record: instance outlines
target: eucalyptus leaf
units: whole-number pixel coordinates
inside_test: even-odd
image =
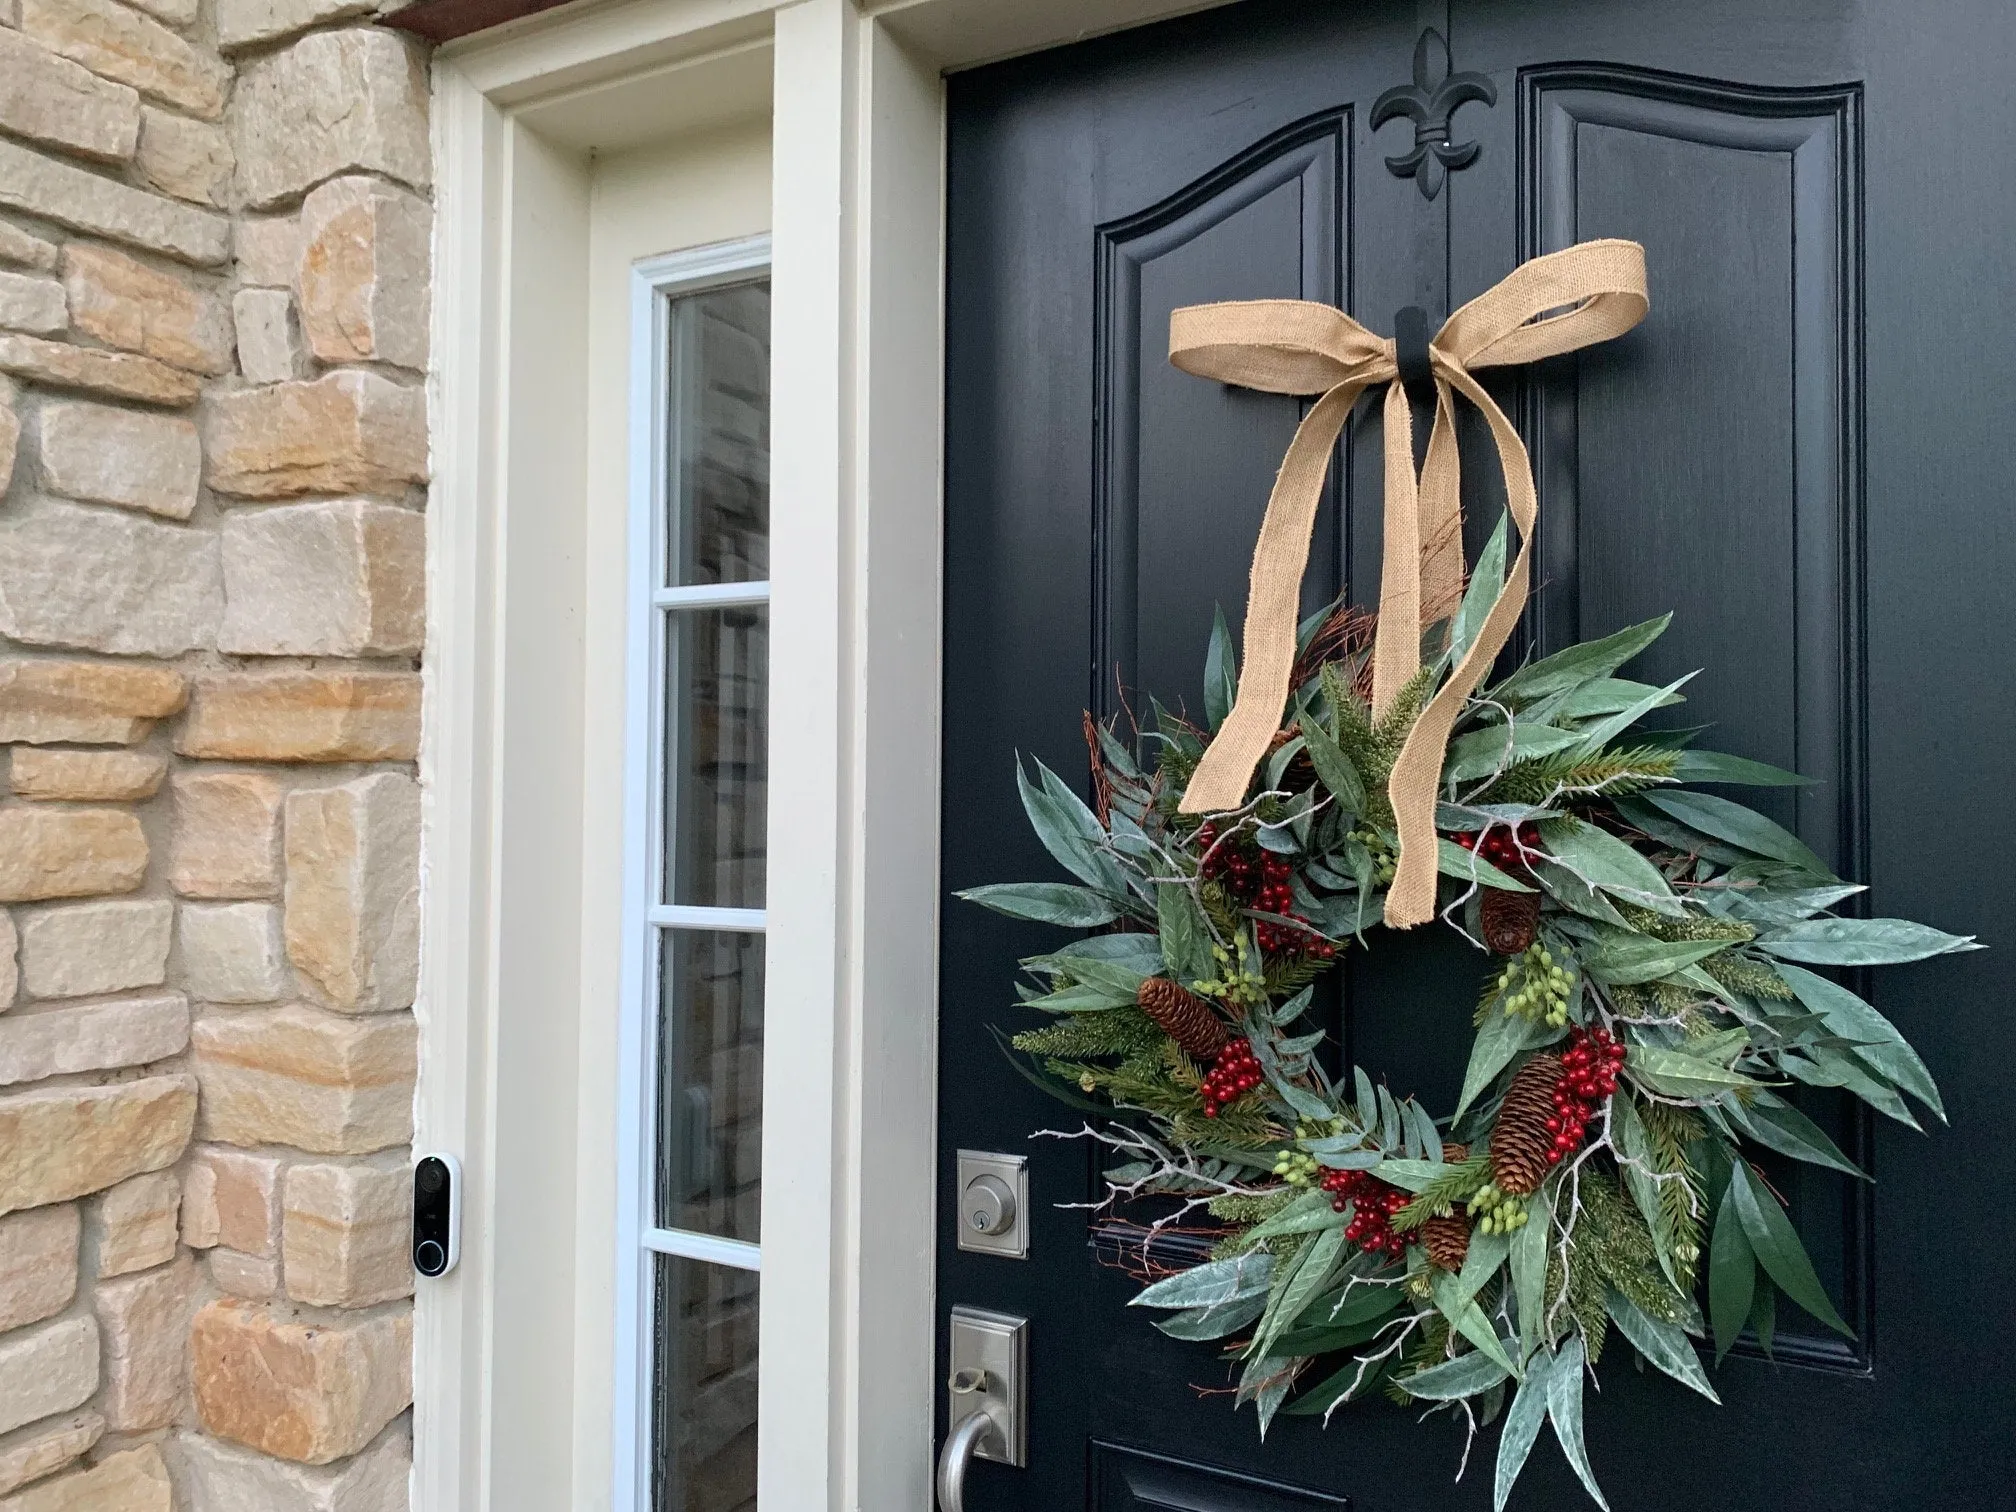
[[[1093,890],[1069,884],[1041,882],[994,884],[962,890],[955,895],[1013,918],[1069,927],[1088,928],[1111,923],[1120,917],[1121,907],[1115,900]]]
[[[1485,1314],[1471,1297],[1462,1293],[1457,1278],[1444,1271],[1433,1271],[1431,1284],[1436,1305],[1454,1328],[1479,1350],[1503,1366],[1509,1376],[1519,1374]]]
[[[1582,685],[1594,679],[1609,676],[1655,641],[1670,623],[1670,613],[1594,641],[1576,644],[1518,670],[1491,690],[1490,697],[1498,702],[1529,703]]]
[[[1808,1313],[1831,1328],[1852,1339],[1853,1331],[1839,1316],[1825,1292],[1796,1233],[1780,1206],[1743,1161],[1733,1163],[1727,1203],[1733,1203],[1748,1241],[1759,1263],[1781,1290]]]
[[[1494,1476],[1493,1502],[1494,1512],[1503,1512],[1515,1482],[1527,1459],[1547,1413],[1548,1381],[1556,1366],[1556,1356],[1543,1350],[1529,1362],[1528,1369],[1515,1394],[1501,1434]]]
[[[1232,638],[1221,608],[1216,608],[1208,647],[1204,681],[1204,707],[1209,728],[1214,734],[1222,724],[1236,701],[1238,672]]]
[[[1159,949],[1163,964],[1172,978],[1180,982],[1193,982],[1214,976],[1214,965],[1204,924],[1197,906],[1186,884],[1164,881],[1156,886]]]
[[[1714,783],[1763,786],[1811,786],[1816,780],[1768,764],[1718,752],[1690,749],[1680,754],[1674,774],[1676,780],[1691,783]]]
[[[1708,1100],[1732,1089],[1754,1086],[1752,1079],[1709,1060],[1683,1051],[1653,1045],[1633,1044],[1628,1047],[1625,1065],[1635,1080],[1654,1093],[1675,1098]]]
[[[1168,1318],[1157,1320],[1153,1326],[1168,1336],[1190,1342],[1210,1341],[1225,1337],[1242,1329],[1260,1317],[1266,1303],[1266,1296],[1263,1290],[1229,1303],[1189,1309]]]
[[[1866,1180],[1868,1176],[1843,1154],[1825,1132],[1796,1107],[1775,1094],[1761,1090],[1754,1094],[1748,1106],[1739,1100],[1730,1100],[1721,1111],[1756,1142],[1794,1159],[1832,1169]]]
[[[1644,802],[1697,831],[1762,856],[1771,858],[1821,877],[1833,876],[1826,864],[1790,831],[1750,809],[1715,795],[1691,792],[1657,791],[1639,795]]]
[[[1516,880],[1474,852],[1466,850],[1448,838],[1437,835],[1438,869],[1443,874],[1499,890],[1531,894],[1535,890],[1529,885]]]
[[[1018,758],[1017,783],[1023,807],[1034,832],[1052,857],[1081,881],[1102,892],[1118,895],[1126,891],[1125,880],[1116,862],[1100,848],[1107,835],[1095,814],[1040,760],[1035,763],[1041,782],[1030,781]]]
[[[1038,958],[1047,962],[1068,962],[1080,959],[1105,961],[1124,966],[1144,976],[1155,974],[1161,955],[1161,946],[1156,936],[1144,933],[1126,932],[1090,936],[1068,943],[1046,957]]]
[[[1662,688],[1656,689],[1626,708],[1597,720],[1583,728],[1579,740],[1573,748],[1581,756],[1595,756],[1607,747],[1612,741],[1654,709],[1671,700],[1678,690],[1699,674],[1690,672]]]
[[[1650,685],[1626,679],[1600,678],[1587,683],[1549,703],[1546,707],[1546,717],[1552,722],[1579,721],[1617,713],[1640,704],[1646,697],[1663,691]],[[1653,707],[1666,707],[1686,702],[1684,695],[1670,693],[1659,699]],[[1537,718],[1541,711],[1537,708],[1533,712]]]
[[[1307,753],[1319,779],[1345,811],[1355,817],[1365,812],[1366,796],[1362,778],[1355,765],[1317,720],[1306,716],[1300,726]]]
[[[1178,1310],[1225,1305],[1268,1292],[1275,1259],[1269,1251],[1261,1249],[1194,1267],[1152,1284],[1130,1300],[1129,1305]]]
[[[1540,1341],[1544,1320],[1548,1241],[1552,1223],[1551,1201],[1544,1187],[1528,1199],[1528,1221],[1517,1229],[1511,1237],[1509,1269],[1520,1327],[1522,1352],[1529,1355]]]
[[[1419,1192],[1448,1173],[1448,1167],[1441,1162],[1403,1159],[1385,1159],[1373,1169],[1380,1180],[1410,1192]]]
[[[1781,959],[1817,964],[1856,966],[1903,964],[1938,955],[1984,949],[1973,937],[1955,936],[1909,920],[1833,918],[1813,918],[1788,924],[1756,940],[1757,947]]]
[[[1608,1507],[1590,1466],[1584,1441],[1582,1402],[1585,1349],[1580,1335],[1573,1335],[1561,1347],[1547,1381],[1548,1414],[1565,1455],[1590,1497],[1606,1512]]]
[[[1661,1269],[1677,1289],[1681,1289],[1680,1272],[1668,1247],[1658,1182],[1650,1173],[1654,1163],[1651,1145],[1634,1097],[1619,1094],[1611,1099],[1610,1110],[1612,1137],[1620,1157],[1619,1165],[1626,1185],[1652,1237]]]
[[[1732,1198],[1725,1194],[1715,1218],[1710,1245],[1708,1273],[1709,1308],[1718,1364],[1735,1342],[1749,1316],[1756,1282],[1756,1259]]]
[[[1545,1042],[1551,1033],[1539,1019],[1506,1013],[1495,1007],[1486,1013],[1485,1020],[1473,1038],[1470,1056],[1454,1117],[1459,1118],[1516,1056]]]
[[[1286,1235],[1311,1232],[1323,1228],[1343,1226],[1343,1216],[1332,1209],[1329,1194],[1318,1189],[1300,1193],[1274,1214],[1247,1232],[1244,1238],[1250,1246],[1277,1234]]]
[[[1720,1406],[1720,1400],[1710,1384],[1692,1342],[1678,1326],[1653,1318],[1614,1289],[1606,1289],[1605,1301],[1606,1309],[1622,1334],[1648,1363]]]
[[[1828,979],[1795,966],[1779,966],[1779,972],[1804,1006],[1821,1015],[1828,1028],[1838,1035],[1858,1042],[1857,1056],[1945,1120],[1943,1104],[1933,1078],[1920,1057],[1899,1032],[1883,1015],[1853,992]]]
[[[1600,889],[1626,901],[1677,918],[1685,911],[1661,872],[1639,852],[1614,835],[1580,819],[1549,820],[1541,829],[1547,850],[1564,867],[1584,883]]]
[[[1445,782],[1470,781],[1502,771],[1517,761],[1538,758],[1578,745],[1582,738],[1577,732],[1517,721],[1510,726],[1494,725],[1458,736],[1449,742],[1443,773]]]
[[[1846,1089],[1878,1111],[1916,1131],[1922,1128],[1897,1090],[1862,1062],[1859,1050],[1853,1053],[1829,1046],[1802,1045],[1795,1050],[1782,1050],[1777,1057],[1780,1068],[1793,1078],[1809,1085]]]
[[[1634,936],[1612,933],[1581,953],[1581,963],[1590,976],[1607,985],[1636,985],[1661,978],[1729,947],[1730,940],[1663,941],[1647,936]]]
[[[1749,853],[1720,841],[1675,820],[1649,803],[1647,794],[1634,794],[1613,799],[1613,806],[1624,819],[1660,843],[1682,853],[1694,855],[1721,865],[1732,866],[1750,860]]]
[[[1509,1378],[1509,1373],[1501,1362],[1480,1351],[1471,1351],[1399,1379],[1398,1384],[1411,1395],[1424,1400],[1451,1401],[1473,1396]]]
[[[1449,661],[1452,666],[1459,665],[1475,639],[1502,589],[1507,547],[1508,516],[1503,513],[1478,557],[1460,607],[1451,625]]]

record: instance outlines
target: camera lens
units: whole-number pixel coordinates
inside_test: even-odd
[[[446,1184],[446,1173],[439,1161],[428,1159],[419,1165],[416,1175],[416,1184],[422,1195],[431,1196],[438,1194]]]
[[[441,1274],[446,1265],[446,1252],[438,1241],[427,1239],[416,1245],[414,1251],[414,1262],[416,1269],[424,1275],[433,1276]]]

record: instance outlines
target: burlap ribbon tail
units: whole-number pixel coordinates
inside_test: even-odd
[[[1472,375],[1477,369],[1526,363],[1614,338],[1638,324],[1648,308],[1643,248],[1636,242],[1600,239],[1532,259],[1451,316],[1429,345],[1436,409],[1424,463],[1415,477],[1410,408],[1398,374],[1396,347],[1332,306],[1290,299],[1180,307],[1171,316],[1170,361],[1188,373],[1267,392],[1318,397],[1293,436],[1270,496],[1252,560],[1238,696],[1190,782],[1181,806],[1187,814],[1238,809],[1283,717],[1296,650],[1300,589],[1329,458],[1357,400],[1366,389],[1384,382],[1384,538],[1373,668],[1375,714],[1382,714],[1419,669],[1422,631],[1453,614],[1463,593],[1459,455],[1454,428],[1454,395],[1460,393],[1483,414],[1495,440],[1518,547],[1505,581],[1469,648],[1413,724],[1388,782],[1401,852],[1384,911],[1387,924],[1404,929],[1433,918],[1438,864],[1434,815],[1446,747],[1456,718],[1508,640],[1527,603],[1537,498],[1528,455],[1513,425]]]

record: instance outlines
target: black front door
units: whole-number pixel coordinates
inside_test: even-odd
[[[1081,709],[1115,712],[1123,688],[1197,706],[1214,604],[1238,625],[1252,541],[1297,404],[1181,375],[1164,360],[1172,307],[1279,295],[1336,302],[1382,333],[1406,303],[1440,318],[1530,256],[1594,237],[1633,237],[1647,248],[1653,311],[1630,336],[1494,384],[1532,446],[1541,495],[1538,590],[1522,644],[1545,651],[1673,609],[1675,626],[1633,675],[1658,682],[1704,667],[1687,721],[1717,725],[1716,746],[1822,779],[1773,811],[1844,875],[1873,883],[1873,909],[2009,945],[2004,782],[2016,736],[2010,703],[2016,371],[2016,10],[2004,0],[1257,0],[951,79],[943,888],[1052,875],[1013,791],[1017,750],[1082,774]],[[1851,1346],[1782,1313],[1775,1360],[1741,1346],[1714,1376],[1723,1407],[1606,1358],[1588,1424],[1594,1466],[1618,1511],[2016,1506],[2016,1266],[2003,1187],[2016,1039],[2004,965],[1992,950],[1883,973],[1876,1002],[1925,1053],[1954,1123],[1924,1135],[1811,1101],[1878,1181],[1867,1188],[1806,1167],[1790,1197],[1809,1251],[1858,1340]],[[1010,990],[1015,961],[1057,937],[946,898],[942,929],[939,1313],[965,1302],[1032,1320],[1028,1468],[975,1467],[967,1505],[979,1509],[1488,1508],[1489,1450],[1451,1487],[1461,1430],[1381,1405],[1276,1421],[1263,1446],[1208,1349],[1162,1338],[1135,1309],[1122,1250],[1086,1221],[1098,1163],[1085,1142],[1029,1139],[1080,1120],[1014,1076],[988,1029],[1027,1027]],[[1467,1049],[1479,959],[1427,930],[1391,937],[1340,975],[1335,1025],[1346,1055],[1440,1108],[1451,1105]],[[1359,603],[1376,601],[1380,494],[1377,408],[1362,408],[1341,450],[1305,591],[1312,607],[1349,582]],[[955,1250],[954,1151],[1027,1152],[1035,1212],[1026,1260]],[[1419,105],[1455,149],[1406,173],[1412,122],[1371,125],[1375,99],[1421,70]],[[1553,1511],[1587,1503],[1551,1442],[1535,1450],[1513,1505]],[[1498,516],[1495,485],[1468,500],[1473,545]],[[1447,66],[1490,85],[1450,111]]]

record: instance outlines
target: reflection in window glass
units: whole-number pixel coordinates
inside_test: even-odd
[[[653,1437],[652,1512],[753,1512],[756,1507],[758,1275],[752,1272],[664,1255],[656,1257],[654,1324],[657,1345],[652,1398]]]
[[[672,373],[667,582],[671,585],[759,581],[768,577],[769,463],[769,289],[767,283],[754,283],[688,295],[672,303]]]
[[[764,958],[764,941],[761,935],[677,930],[664,933],[661,960],[657,1226],[755,1242],[759,1236]]]
[[[666,636],[666,883],[668,903],[704,906],[760,908],[764,899],[767,780],[767,610],[759,607],[676,610],[669,615]]]

